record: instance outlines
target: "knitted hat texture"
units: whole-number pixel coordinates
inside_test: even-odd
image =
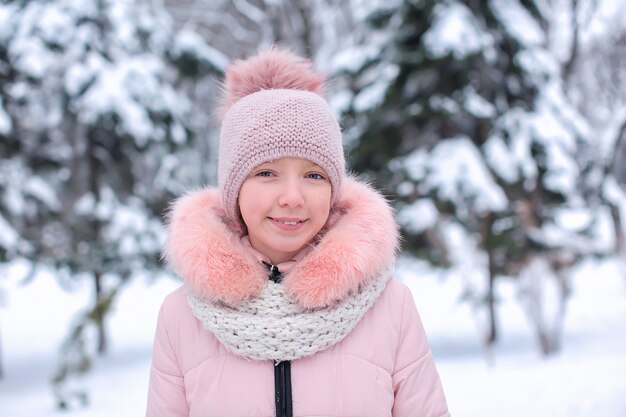
[[[328,176],[332,187],[332,197],[333,203],[339,192],[345,172],[345,163],[340,128],[321,92],[323,78],[312,70],[309,62],[286,51],[273,49],[246,60],[234,62],[227,70],[224,85],[225,96],[219,148],[218,171],[218,181],[222,194],[223,204],[227,217],[238,222],[237,197],[243,182],[254,168],[260,164],[284,157],[297,157],[309,160],[321,166]]]

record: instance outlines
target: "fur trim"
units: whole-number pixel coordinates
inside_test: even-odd
[[[227,224],[225,214],[221,206],[221,195],[216,189],[206,189],[188,194],[175,202],[168,216],[169,234],[163,252],[163,257],[174,271],[180,276],[191,290],[210,301],[222,301],[236,306],[246,299],[259,293],[266,278],[267,273],[264,267],[248,255],[247,251],[241,246],[239,235],[232,225]]]
[[[394,260],[399,246],[399,235],[393,212],[385,198],[369,186],[347,177],[343,183],[341,192],[330,216],[326,232],[312,251],[287,274],[283,282],[286,291],[301,306],[308,309],[322,308],[334,304],[384,272]],[[240,241],[241,232],[226,222],[219,192],[214,189],[205,189],[187,195],[176,201],[169,216],[169,235],[164,250],[164,257],[172,268],[195,294],[212,302],[219,301],[235,307],[247,299],[258,296],[267,277],[267,270],[244,249]]]
[[[223,95],[222,116],[240,99],[250,94],[267,89],[290,89],[310,91],[317,94],[322,95],[323,76],[313,70],[311,62],[282,49],[274,48],[259,53],[258,55],[244,60],[237,60],[227,68],[223,85]]]

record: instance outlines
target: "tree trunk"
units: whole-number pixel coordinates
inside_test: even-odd
[[[101,303],[103,298],[101,281],[102,275],[98,272],[94,272],[95,296],[96,294],[94,309],[96,313],[94,317],[97,328],[98,339],[97,352],[100,355],[104,355],[106,352],[108,347],[107,338],[104,320],[104,312],[101,307]]]
[[[496,319],[495,298],[495,290],[496,268],[493,250],[491,246],[491,236],[494,219],[493,213],[489,213],[485,218],[482,225],[481,236],[482,246],[487,255],[488,261],[488,291],[486,298],[488,313],[488,329],[486,337],[486,341],[489,346],[496,342],[498,336]]]
[[[1,333],[0,336],[0,380],[3,380],[4,378],[4,371],[2,357],[1,340],[2,342]]]
[[[553,354],[560,350],[562,342],[562,337],[568,301],[570,293],[570,278],[571,268],[577,259],[566,252],[556,252],[534,255],[519,278],[523,284],[524,306],[535,334],[540,351],[545,356]],[[555,298],[546,299],[547,295],[552,293],[548,286],[556,285]],[[548,306],[557,305],[557,309],[553,311]]]
[[[487,299],[488,309],[489,325],[489,329],[487,339],[488,344],[492,345],[497,339],[498,334],[497,333],[496,317],[495,302],[495,267],[493,259],[493,255],[492,250],[487,250],[488,260],[488,274],[489,283]]]
[[[563,336],[563,331],[567,309],[567,305],[571,292],[570,279],[572,266],[576,263],[576,258],[564,259],[563,263],[559,263],[555,266],[556,278],[558,279],[560,300],[559,311],[553,327],[553,339],[552,350],[548,353],[553,353],[558,352],[561,348]]]
[[[563,77],[568,85],[569,81],[574,71],[574,67],[578,59],[580,38],[580,25],[578,20],[579,4],[579,0],[572,0],[571,20],[571,24],[573,29],[572,40],[570,55],[567,60],[564,64],[563,69]]]
[[[617,136],[616,142],[614,147],[613,156],[609,166],[607,166],[607,171],[610,170],[615,177],[616,180],[622,189],[626,190],[626,164],[625,160],[626,156],[626,119],[622,124],[622,125]],[[605,171],[605,177],[608,172]]]
[[[620,211],[618,207],[611,203],[609,203],[610,210],[614,228],[615,236],[615,245],[614,249],[616,254],[623,254],[625,247],[625,239],[622,221]]]
[[[95,296],[94,304],[93,317],[94,322],[97,328],[98,340],[97,354],[102,355],[107,352],[107,338],[104,323],[105,312],[102,308],[101,304],[103,299],[102,276],[103,271],[101,267],[96,266],[93,272]],[[98,132],[94,129],[90,129],[89,133],[87,154],[89,159],[89,188],[97,203],[100,201],[99,177],[100,169],[100,162],[96,155],[97,138]],[[101,238],[101,223],[95,218],[91,223],[92,235],[93,239],[92,244],[97,244]]]
[[[302,30],[301,39],[304,46],[304,51],[305,56],[314,57],[315,47],[314,42],[312,38],[312,34],[313,30],[311,26],[311,20],[310,11],[307,7],[308,2],[296,1],[295,7],[299,15],[302,22]]]

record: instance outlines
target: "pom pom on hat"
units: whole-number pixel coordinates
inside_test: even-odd
[[[322,96],[323,94],[322,88],[324,81],[324,77],[314,71],[310,61],[282,49],[272,48],[248,59],[235,61],[227,69],[222,87],[223,95],[222,116],[226,113],[237,101],[246,96],[262,90],[277,89],[289,89],[310,91]]]
[[[340,128],[326,101],[322,96],[323,76],[314,72],[309,61],[283,50],[271,49],[245,60],[235,61],[227,70],[224,84],[223,117],[220,138],[218,165],[218,181],[222,194],[222,201],[228,220],[240,224],[237,200],[241,186],[251,171],[258,165],[284,157],[296,157],[310,160],[324,169],[331,183],[333,204],[337,197],[346,170]]]

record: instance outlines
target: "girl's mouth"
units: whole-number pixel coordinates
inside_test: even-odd
[[[283,230],[293,231],[299,229],[306,220],[297,219],[291,218],[271,218],[270,216],[270,220],[277,226]]]

